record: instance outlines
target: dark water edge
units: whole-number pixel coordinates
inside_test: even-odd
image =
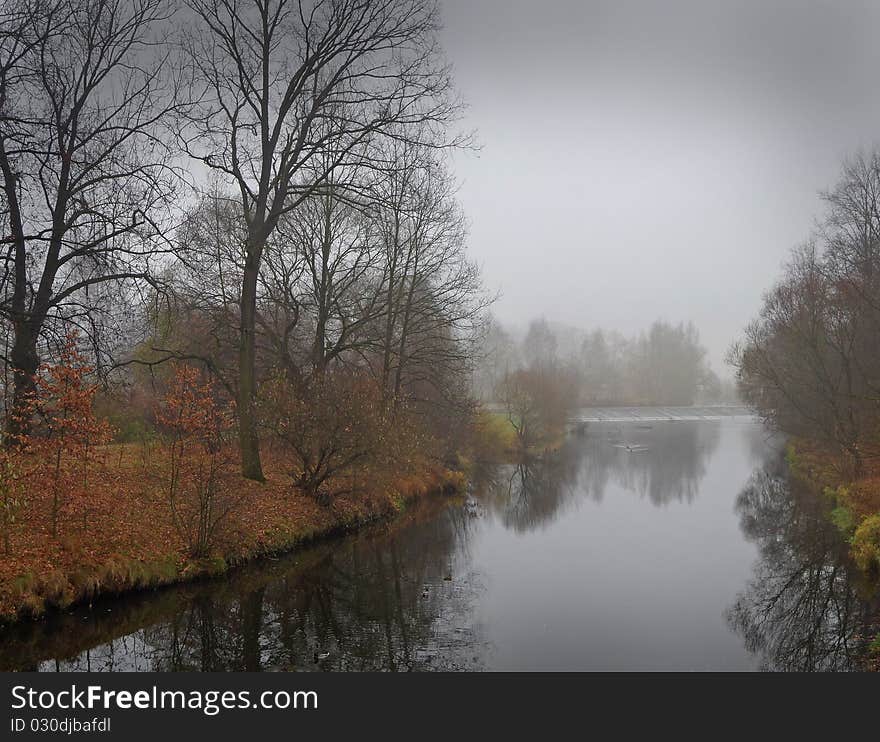
[[[467,501],[429,498],[396,519],[349,536],[238,569],[226,577],[105,600],[32,623],[11,625],[0,630],[0,668],[41,670],[388,670],[583,669],[852,670],[865,668],[869,642],[880,629],[880,605],[874,590],[849,562],[846,545],[829,522],[822,501],[788,476],[780,448],[758,425],[732,422],[674,422],[649,425],[597,424],[545,460],[483,468]],[[639,454],[622,447],[627,444],[645,448]]]
[[[276,591],[286,592],[291,585],[299,589],[309,584],[309,573],[333,564],[334,555],[363,543],[383,544],[397,532],[435,518],[450,506],[450,497],[438,493],[422,499],[396,518],[364,526],[355,532],[322,538],[284,555],[261,558],[218,576],[114,596],[106,596],[64,612],[54,612],[36,621],[27,621],[0,627],[0,670],[125,671],[186,671],[311,669],[308,662],[302,667],[267,664],[262,654],[253,650],[266,638],[262,612],[270,608],[263,597],[276,598]],[[314,662],[316,649],[311,653],[299,647]],[[157,647],[148,648],[155,639]]]

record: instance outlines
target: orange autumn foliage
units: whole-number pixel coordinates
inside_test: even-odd
[[[168,392],[156,411],[157,422],[164,430],[169,463],[167,489],[169,506],[175,527],[188,544],[192,556],[206,557],[213,547],[218,531],[236,504],[228,494],[229,488],[222,486],[230,473],[229,460],[224,451],[234,425],[231,403],[223,404],[218,401],[211,379],[203,380],[196,369],[183,365],[177,365]]]
[[[162,584],[213,573],[252,557],[288,549],[303,541],[397,512],[404,501],[432,491],[445,490],[460,479],[424,452],[420,439],[400,421],[371,442],[384,444],[354,468],[337,474],[324,484],[333,497],[333,508],[324,507],[313,497],[297,496],[289,449],[278,445],[265,458],[267,481],[261,484],[241,478],[237,470],[233,410],[207,379],[191,368],[177,367],[155,412],[163,436],[158,440],[146,437],[138,444],[109,443],[109,426],[97,419],[91,407],[96,389],[89,380],[90,370],[71,342],[61,364],[43,367],[33,408],[35,424],[27,439],[0,451],[0,544],[5,552],[0,560],[0,622],[89,599],[95,595]],[[57,530],[52,528],[53,511],[57,518]]]
[[[53,536],[57,535],[60,515],[64,506],[74,499],[79,507],[85,528],[88,512],[87,494],[89,472],[94,450],[112,440],[112,430],[107,421],[96,418],[93,411],[93,402],[99,384],[89,382],[88,377],[94,370],[76,348],[77,336],[74,331],[67,335],[58,364],[43,364],[36,379],[35,394],[31,404],[32,413],[40,420],[40,427],[31,435],[22,438],[22,444],[36,451],[51,465],[44,475],[48,475],[52,492],[51,527]]]

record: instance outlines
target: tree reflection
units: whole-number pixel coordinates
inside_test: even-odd
[[[551,523],[558,517],[565,503],[572,500],[578,491],[576,487],[579,469],[579,454],[574,446],[568,444],[558,451],[541,457],[529,457],[516,464],[495,467],[490,470],[481,472],[475,487],[479,497],[499,518],[505,528],[523,533]]]
[[[440,507],[441,503],[424,513],[412,512],[395,524],[240,571],[225,579],[97,604],[92,612],[82,610],[43,622],[15,627],[0,647],[0,669],[40,668],[46,670],[185,670],[202,671],[288,669],[311,670],[361,670],[474,669],[481,667],[487,650],[471,623],[470,609],[475,587],[469,580],[461,553],[474,522],[464,507]],[[39,662],[54,657],[69,658],[58,662]]]
[[[468,554],[475,530],[507,529],[518,534],[546,527],[586,494],[600,500],[609,486],[628,488],[657,505],[693,499],[719,441],[719,426],[703,423],[673,423],[644,428],[592,425],[586,437],[572,437],[557,453],[517,464],[486,469],[475,478],[475,497],[457,505],[444,498],[430,499],[392,523],[275,560],[265,560],[217,580],[95,603],[94,607],[4,629],[0,646],[0,669],[121,670],[358,670],[480,669],[491,664],[490,648],[476,617],[487,612],[475,609],[483,588],[472,572],[482,564]],[[816,497],[789,487],[783,462],[774,460],[773,466],[755,472],[736,504],[743,535],[757,544],[760,557],[751,582],[728,612],[728,621],[766,668],[783,670],[862,668],[867,644],[878,631],[879,604],[849,564],[846,545],[828,522]],[[622,439],[650,448],[642,454],[614,447]],[[742,456],[730,457],[740,467]]]
[[[529,457],[516,464],[484,467],[474,476],[474,488],[478,496],[499,518],[505,527],[521,533],[548,525],[565,512],[565,506],[584,494],[600,502],[610,482],[648,498],[655,506],[677,501],[691,502],[697,495],[709,461],[717,448],[720,437],[720,426],[714,423],[698,422],[676,422],[651,426],[593,424],[586,437],[571,437],[560,450],[540,457]],[[645,447],[637,452],[625,449],[623,441]]]
[[[834,670],[854,670],[864,667],[867,645],[876,629],[879,601],[848,559],[847,545],[829,521],[820,500],[789,479],[783,461],[779,459],[767,468],[757,471],[737,499],[736,507],[744,535],[758,545],[759,555],[752,580],[728,612],[728,622],[743,637],[748,650],[759,655],[763,669],[797,671]]]
[[[621,425],[617,426],[594,425],[588,437],[584,439],[581,457],[581,485],[594,500],[601,500],[610,481],[614,481],[622,487],[649,499],[653,505],[665,505],[674,501],[692,502],[696,498],[709,461],[717,448],[720,436],[720,424],[708,422],[687,422],[681,421],[650,426]],[[626,449],[624,445],[643,447],[632,451]]]

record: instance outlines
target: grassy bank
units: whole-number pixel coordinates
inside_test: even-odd
[[[524,445],[518,436],[515,426],[506,413],[485,409],[480,410],[475,421],[475,444],[478,458],[496,461],[515,461],[524,455],[529,456],[539,456],[558,450],[566,440],[565,430],[556,430],[550,433],[543,433]]]
[[[792,473],[816,492],[816,496],[827,499],[829,517],[849,546],[850,555],[865,577],[865,589],[874,592],[880,582],[880,473],[875,466],[864,467],[859,475],[854,477],[846,460],[802,439],[797,439],[789,443],[787,457]],[[865,668],[875,672],[880,671],[880,633],[871,638]]]
[[[850,545],[851,555],[860,569],[874,577],[880,577],[880,468],[875,464],[864,466],[858,476],[853,476],[846,461],[804,440],[795,440],[788,447],[788,460],[794,474],[812,485],[828,499],[831,506],[830,517]]]
[[[314,544],[295,549],[288,555],[256,560],[218,576],[180,582],[157,590],[143,590],[129,593],[124,600],[105,604],[98,600],[92,605],[53,614],[48,621],[22,621],[0,627],[0,671],[33,669],[37,662],[58,658],[73,658],[90,649],[113,642],[140,630],[163,624],[172,624],[190,612],[199,610],[195,607],[201,599],[215,606],[218,611],[249,596],[284,585],[298,584],[301,578],[326,562],[328,556],[343,547],[334,539],[321,539]],[[386,539],[437,517],[448,504],[446,496],[429,496],[414,501],[400,514],[357,529],[358,539],[363,537],[367,543],[376,538]],[[222,625],[223,619],[217,615],[218,625]]]
[[[233,504],[208,558],[191,559],[184,539],[175,527],[168,502],[166,466],[160,450],[146,445],[110,445],[95,454],[100,463],[91,469],[85,495],[65,502],[56,535],[52,535],[47,514],[53,505],[49,487],[30,490],[11,532],[8,552],[0,552],[0,622],[39,616],[48,610],[67,607],[103,595],[155,587],[223,573],[231,567],[258,557],[290,550],[310,541],[344,532],[400,512],[408,502],[432,492],[463,488],[464,476],[429,461],[413,462],[407,472],[391,476],[381,482],[361,482],[352,492],[337,497],[326,507],[296,490],[282,462],[267,455],[265,484],[234,477],[224,482],[226,500]]]

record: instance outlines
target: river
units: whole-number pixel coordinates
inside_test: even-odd
[[[218,579],[111,599],[1,630],[0,669],[62,670],[844,670],[861,668],[870,638],[877,632],[878,600],[846,559],[846,546],[815,499],[788,478],[779,441],[748,417],[727,419],[590,422],[553,455],[527,464],[482,467],[466,499],[430,498],[395,521],[277,559],[266,559]]]

